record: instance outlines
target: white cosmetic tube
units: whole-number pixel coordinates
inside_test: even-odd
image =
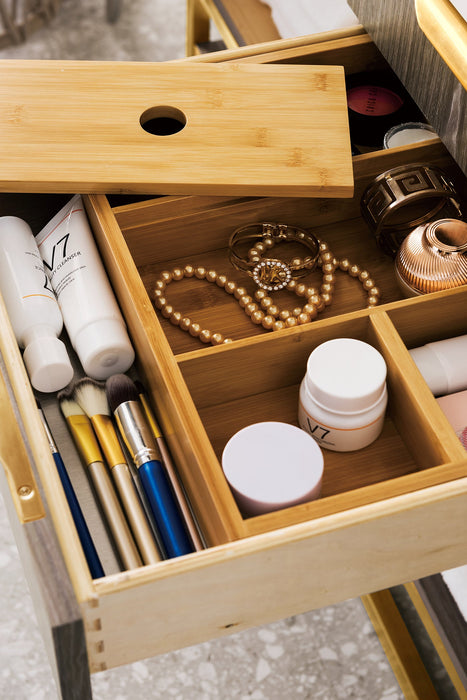
[[[75,195],[56,215],[35,238],[61,310],[69,338],[87,375],[98,380],[103,380],[114,374],[127,371],[134,361],[134,352],[127,333],[126,326],[99,255],[80,195]]]
[[[463,335],[427,343],[409,351],[411,356],[429,387],[435,396],[450,394],[467,389],[467,335]]]
[[[73,369],[63,342],[58,339],[63,327],[63,319],[53,291],[45,271],[37,245],[30,227],[24,220],[14,216],[5,216],[0,218],[0,289],[15,336],[20,348],[24,348],[23,359],[33,387],[40,392],[55,392],[65,387],[73,378]]]

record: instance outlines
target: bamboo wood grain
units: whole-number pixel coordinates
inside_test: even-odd
[[[447,568],[465,554],[463,524],[467,502],[467,478],[390,499],[383,503],[371,504],[346,512],[243,539],[225,546],[212,548],[174,562],[163,562],[156,567],[131,572],[124,579],[119,575],[95,582],[99,598],[99,618],[105,640],[105,661],[110,667],[244,629],[390,586],[404,579],[414,580],[422,572],[435,571],[440,565]],[[148,605],[151,609],[151,621],[147,615]],[[396,532],[405,534],[395,539]]]
[[[445,464],[418,472],[405,473],[401,476],[394,476],[394,471],[392,478],[338,493],[333,483],[331,488],[335,493],[320,499],[278,512],[258,516],[245,521],[245,531],[250,536],[273,531],[279,527],[287,527],[300,523],[350,510],[372,503],[376,503],[405,494],[412,493],[416,490],[432,487],[451,481],[464,478],[466,474],[466,465],[457,463]],[[402,473],[403,465],[398,465],[397,469]],[[328,472],[333,473],[332,467]]]
[[[245,45],[254,44],[266,41],[275,41],[282,38],[273,20],[270,6],[258,0],[208,0],[204,0],[210,7],[210,15],[214,10],[219,16],[221,21],[217,19],[216,23],[222,33],[223,24],[230,31],[237,45]]]
[[[99,196],[90,196],[87,207],[107,270],[126,318],[133,342],[138,351],[139,362],[148,391],[152,394],[153,404],[159,408],[159,421],[170,450],[185,484],[197,517],[209,542],[215,544],[238,537],[243,533],[242,522],[232,507],[233,500],[225,481],[219,478],[217,461],[205,435],[200,419],[193,405],[172,353],[160,329],[158,321],[134,263],[106,199]]]
[[[379,638],[384,651],[391,665],[406,700],[440,700],[438,695],[408,631],[389,590],[384,590],[361,597],[363,604]]]
[[[430,146],[415,144],[406,148],[368,154],[354,158],[354,172],[355,194],[353,199],[263,197],[259,198],[211,197],[207,196],[163,197],[113,208],[115,217],[131,247],[132,255],[138,267],[180,258],[182,252],[185,259],[212,250],[217,251],[226,247],[229,236],[236,227],[257,220],[281,220],[305,227],[311,226],[319,232],[321,225],[337,224],[341,230],[350,225],[348,220],[360,218],[359,198],[372,179],[384,170],[402,165],[409,160],[416,162],[428,160],[446,170],[461,187],[463,180],[446,149],[440,142],[431,142]],[[158,245],[151,248],[147,245],[148,236],[157,237]],[[369,240],[367,230],[360,224],[364,242]],[[371,255],[380,260],[379,251],[372,246]],[[365,251],[365,243],[360,241],[359,252]],[[337,232],[337,236],[342,240],[343,236]]]
[[[409,354],[399,334],[386,314],[372,314],[371,319],[375,335],[375,345],[385,358],[388,369],[388,383],[391,389],[391,412],[410,451],[416,457],[419,468],[450,461],[457,461],[461,462],[465,460],[465,450],[442,412],[418,369]]]
[[[47,509],[47,520],[52,519],[74,589],[78,600],[90,600],[93,596],[92,581],[85,558],[50,450],[37,409],[29,380],[2,300],[0,298],[0,315],[2,332],[0,334],[0,349],[5,369],[11,389],[12,395],[9,399],[18,415],[17,420],[21,423],[23,432],[23,444],[26,448],[28,459],[44,505]],[[17,458],[21,458],[24,453],[23,449]],[[2,410],[9,410],[6,405]]]
[[[295,50],[305,46],[313,48],[315,44],[324,43],[331,45],[333,41],[344,39],[350,44],[354,37],[365,33],[361,25],[328,31],[300,37],[281,39],[276,36],[277,28],[269,23],[256,23],[255,27],[249,29],[249,41],[244,41],[245,45],[240,46],[239,42],[240,36],[237,28],[235,28],[236,38],[231,30],[235,23],[230,21],[230,29],[226,21],[227,11],[223,17],[213,0],[189,0],[188,4],[187,25],[187,56],[189,61],[215,62],[247,57],[267,53],[277,52],[280,56],[282,50]],[[227,46],[227,50],[217,51],[200,54],[197,50],[196,43],[208,42],[210,37],[209,30],[209,22],[212,19]],[[238,7],[239,3],[234,0],[231,2],[223,2],[224,9],[228,4],[229,14],[234,13],[238,17],[241,12],[244,16],[252,8]],[[244,0],[247,4],[259,6],[258,0]],[[262,8],[263,12],[268,12],[268,8]]]
[[[187,0],[186,7],[186,55],[189,56],[199,53],[198,44],[209,42],[210,36],[210,19],[204,5],[197,0]]]
[[[226,47],[231,49],[237,46],[265,41],[272,41],[280,39],[280,35],[272,19],[270,9],[267,5],[256,0],[242,0],[233,4],[216,0],[189,0],[187,4],[187,19],[186,50],[187,56],[200,53],[200,45],[210,42],[210,22],[214,23]]]
[[[276,198],[249,198],[245,199],[217,198],[214,204],[204,198],[161,198],[151,203],[145,202],[118,209],[115,213],[150,298],[158,275],[164,270],[187,264],[201,265],[225,274],[253,294],[255,284],[241,272],[235,270],[229,263],[227,247],[229,238],[235,228],[253,221],[270,220],[283,221],[312,230],[316,235],[329,243],[333,251],[339,258],[346,257],[369,270],[382,292],[385,304],[400,299],[402,295],[394,277],[393,262],[378,249],[369,231],[360,218],[359,195],[377,173],[405,162],[403,153],[387,151],[368,159],[363,155],[355,165],[355,197],[351,200]],[[195,319],[203,326],[223,333],[237,340],[254,335],[264,335],[263,329],[253,326],[232,298],[214,285],[193,279],[169,286],[167,294],[174,308]],[[338,272],[336,290],[332,304],[319,318],[326,319],[360,309],[364,305],[365,297],[359,285],[347,275]],[[194,351],[199,347],[199,340],[181,332],[166,319],[158,318],[173,350],[177,354]],[[411,148],[405,158],[432,158],[449,168],[450,160],[442,144],[433,144],[431,150],[424,145]],[[285,307],[290,306],[292,297],[284,292],[277,297]],[[319,272],[313,272],[309,280],[320,280]],[[155,244],[148,247],[148,240]]]
[[[343,69],[339,66],[200,65],[177,63],[90,62],[10,61],[4,64],[0,91],[3,107],[0,113],[0,189],[12,192],[121,192],[179,194],[291,195],[296,196],[351,197],[354,190]],[[160,118],[177,122],[182,128],[177,133],[151,134],[143,126]]]
[[[338,276],[335,300],[327,312],[310,326],[271,335],[254,328],[229,297],[207,283],[191,282],[188,293],[183,284],[171,286],[168,292],[171,303],[208,327],[230,333],[237,341],[231,346],[205,348],[164,319],[156,319],[169,342],[190,395],[184,411],[198,413],[202,426],[191,439],[200,440],[210,457],[217,456],[210,469],[218,488],[226,488],[219,461],[228,437],[247,424],[266,418],[296,422],[297,391],[309,353],[319,343],[342,334],[366,340],[383,350],[390,368],[391,416],[380,441],[355,457],[327,455],[328,469],[321,501],[240,523],[238,510],[228,497],[223,506],[237,522],[237,535],[262,532],[383,499],[392,494],[410,493],[418,482],[426,487],[443,481],[443,471],[437,468],[444,463],[458,464],[447,478],[460,478],[465,475],[465,458],[461,446],[417,373],[404,343],[407,326],[414,334],[419,316],[429,335],[433,322],[427,298],[402,301],[394,279],[392,261],[379,254],[370,235],[362,230],[357,197],[349,201],[299,200],[284,198],[243,198],[168,197],[117,208],[115,215],[149,297],[159,271],[190,262],[225,272],[248,287],[245,277],[225,267],[227,240],[235,225],[272,217],[307,227],[312,220],[318,235],[329,241],[339,257],[346,255],[369,268],[383,291],[384,306],[371,313],[361,307],[360,289],[347,275]],[[461,333],[463,328],[461,308],[466,291],[454,290],[434,300],[436,317],[442,316],[448,332]],[[404,160],[404,154],[387,152],[362,158],[356,173],[356,191],[361,191],[375,174]],[[411,148],[408,157],[435,158],[449,167],[449,157],[441,143]],[[419,388],[414,391],[411,386],[414,372]],[[411,320],[406,323],[403,310],[407,308]],[[416,481],[421,468],[429,472]],[[395,313],[396,324],[385,312]]]
[[[387,68],[387,64],[366,32],[359,31],[352,37],[343,34],[330,37],[324,35],[315,35],[311,43],[307,39],[274,42],[244,47],[232,50],[220,51],[191,57],[185,62],[196,63],[216,63],[230,61],[237,63],[289,63],[325,65],[344,65],[347,71],[352,73],[367,70],[374,70]],[[321,42],[315,37],[321,37]]]
[[[198,256],[213,252],[215,261],[224,253],[229,230],[267,212],[267,200],[252,198],[176,197],[117,208],[114,215],[106,198],[95,194],[85,199],[100,250],[128,325],[138,356],[138,367],[168,438],[170,448],[212,547],[195,554],[110,576],[93,583],[84,575],[85,564],[76,550],[77,538],[70,521],[61,519],[64,502],[49,471],[51,459],[40,445],[41,480],[55,510],[54,523],[84,618],[91,671],[97,671],[366,593],[458,565],[465,560],[465,511],[467,504],[467,459],[457,459],[457,445],[429,400],[427,419],[422,414],[427,389],[420,386],[405,348],[438,337],[464,332],[466,288],[406,301],[396,292],[389,271],[390,265],[369,247],[371,240],[358,215],[358,191],[370,176],[403,159],[402,151],[354,158],[357,176],[356,200],[300,201],[294,214],[293,199],[280,197],[270,201],[273,215],[295,216],[309,226],[316,219],[324,234],[333,234],[340,253],[352,248],[382,276],[388,297],[378,310],[347,310],[345,300],[339,314],[322,320],[304,332],[296,329],[267,336],[246,336],[228,347],[173,350],[153,309],[150,298],[151,280],[158,267],[180,259],[182,245]],[[396,407],[403,402],[403,392],[410,386],[409,406],[417,409],[403,428],[390,415],[383,435],[390,459],[375,445],[377,461],[369,484],[362,472],[355,479],[345,467],[335,464],[336,488],[315,504],[243,521],[222,476],[216,451],[235,420],[244,420],[250,406],[259,417],[262,399],[271,400],[267,410],[283,400],[281,417],[292,417],[299,364],[315,341],[351,331],[381,347],[391,362],[391,381]],[[7,346],[16,395],[31,436],[37,436],[33,399],[16,349]],[[228,379],[229,392],[236,392],[231,404],[226,396],[214,397],[216,390],[222,391],[222,371],[227,367],[245,371],[239,384]],[[439,143],[424,152],[424,157],[447,158]],[[418,470],[417,445],[426,440],[431,444],[420,449],[425,469]],[[440,427],[447,442],[442,445],[432,432]],[[216,405],[223,416],[220,426],[214,419]],[[197,302],[204,307],[208,298],[201,293]],[[407,438],[421,426],[419,436]],[[247,363],[259,372],[257,380]]]

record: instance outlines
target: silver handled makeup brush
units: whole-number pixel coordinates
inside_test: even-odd
[[[123,439],[134,462],[165,549],[169,557],[175,557],[195,551],[190,539],[176,499],[172,489],[148,423],[139,400],[137,388],[132,380],[124,374],[116,374],[107,379],[106,386],[107,399]]]
[[[149,425],[157,447],[160,453],[160,460],[165,468],[172,487],[177,500],[195,549],[199,551],[205,548],[202,534],[197,524],[189,501],[179,477],[164,436],[152,410],[143,386],[140,381],[135,381],[135,385],[142,408]]]

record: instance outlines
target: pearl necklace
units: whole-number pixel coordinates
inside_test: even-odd
[[[166,298],[166,288],[172,282],[194,277],[215,284],[228,294],[233,296],[254,325],[260,325],[266,330],[280,330],[312,322],[332,301],[336,270],[340,270],[359,280],[367,294],[367,306],[372,307],[378,305],[380,293],[371,277],[369,272],[352,263],[346,258],[340,260],[336,259],[325,242],[319,241],[320,252],[317,263],[323,273],[322,282],[319,289],[291,279],[284,288],[306,301],[303,307],[297,307],[291,310],[281,310],[274,302],[265,289],[258,288],[254,293],[254,297],[250,296],[245,288],[221,274],[202,266],[196,267],[189,265],[162,272],[155,282],[154,295],[154,305],[171,323],[206,344],[218,345],[233,342],[233,339],[225,337],[220,333],[201,328],[200,324],[194,321],[173,308]],[[257,243],[249,252],[250,259],[263,252]]]

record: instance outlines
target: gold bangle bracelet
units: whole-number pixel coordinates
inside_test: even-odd
[[[366,189],[361,197],[361,213],[381,248],[387,253],[394,256],[406,235],[417,226],[436,218],[443,218],[439,213],[445,208],[455,219],[462,216],[458,195],[453,183],[443,171],[434,165],[416,163],[396,167],[386,171],[376,177]]]
[[[305,275],[314,268],[318,259],[320,248],[318,239],[311,233],[295,226],[277,223],[264,222],[245,225],[235,230],[229,240],[229,260],[235,268],[245,272],[252,277],[258,286],[268,291],[277,291],[284,288],[291,280]],[[296,242],[306,247],[308,252],[304,258],[296,256],[286,262],[276,257],[263,257],[263,254],[269,252],[277,243]],[[247,254],[239,252],[246,243],[249,247]]]

